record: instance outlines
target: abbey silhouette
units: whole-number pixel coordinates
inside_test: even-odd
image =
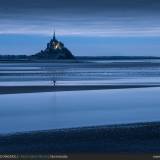
[[[53,37],[47,45],[47,48],[44,50],[42,50],[38,53],[34,55],[32,55],[32,58],[39,59],[75,59],[72,53],[65,47],[63,43],[57,40],[56,37],[55,33],[54,31]]]

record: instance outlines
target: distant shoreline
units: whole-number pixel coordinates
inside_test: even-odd
[[[0,55],[0,62],[8,62],[6,61],[11,62],[41,62],[45,61],[60,62],[76,62],[86,60],[115,60],[115,61],[120,60],[160,60],[160,57],[156,56],[75,56],[75,59],[53,59],[49,58],[51,59],[43,58],[45,59],[41,58],[33,58],[29,55]]]
[[[138,88],[143,88],[156,87],[160,87],[160,84],[134,84],[128,85],[122,84],[124,85],[61,85],[63,86],[59,85],[55,86],[55,87],[51,85],[52,86],[39,86],[41,85],[33,86],[0,86],[0,94],[10,94],[27,93],[31,93],[48,92],[52,92],[69,91],[77,91],[94,90],[99,90],[116,89],[121,89]]]
[[[149,59],[147,60],[151,59],[155,60],[156,59],[160,59],[160,57],[156,56],[158,57],[154,56],[75,56],[76,59],[81,60],[81,59],[86,60],[90,59],[93,60],[146,60]]]
[[[144,123],[138,123],[117,125],[113,125],[86,127],[80,128],[62,129],[41,131],[37,131],[22,133],[4,135],[0,135],[0,153],[11,154],[9,153],[20,154],[18,153],[25,154],[35,154],[64,153],[117,153],[148,153],[160,153],[160,122],[146,122]]]

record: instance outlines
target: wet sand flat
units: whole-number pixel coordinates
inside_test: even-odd
[[[50,153],[160,153],[160,122],[150,122],[148,123],[136,123],[132,124],[118,125],[100,126],[79,128],[63,129],[43,131],[39,131],[24,133],[13,134],[7,135],[0,135],[0,153],[17,153],[30,154],[39,153],[43,154]]]
[[[114,89],[121,89],[138,88],[156,87],[160,87],[160,85],[158,84],[132,84],[130,85],[72,85],[54,86],[56,87],[52,86],[0,86],[0,94],[8,94],[25,93],[30,93],[47,92],[51,92],[68,91],[73,91],[90,90],[97,90]]]

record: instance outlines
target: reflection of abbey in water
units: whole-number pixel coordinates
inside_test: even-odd
[[[70,51],[64,46],[64,44],[56,39],[55,32],[54,33],[53,37],[47,45],[47,48],[44,50],[43,50],[40,52],[34,55],[32,55],[32,58],[41,59],[74,59],[74,57]]]

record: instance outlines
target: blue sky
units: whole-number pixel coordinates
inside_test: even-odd
[[[118,56],[122,55],[151,56],[160,56],[160,2],[159,0],[133,0],[135,1],[127,0],[93,0],[95,1],[87,0],[83,1],[77,0],[76,1],[70,0],[30,0],[26,1],[20,0],[0,0],[1,3],[0,8],[0,54],[33,54],[45,48],[53,33],[53,28],[56,29],[57,38],[63,42],[73,53],[74,55],[101,56],[110,56],[114,55]]]

